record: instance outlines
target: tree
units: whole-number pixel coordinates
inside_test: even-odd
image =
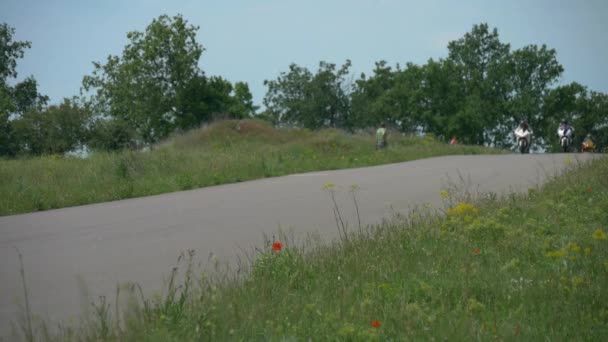
[[[105,64],[95,63],[93,74],[83,78],[83,86],[86,91],[96,90],[93,99],[96,111],[100,114],[117,119],[133,127],[137,137],[147,143],[154,142],[165,137],[175,129],[177,122],[191,122],[186,118],[190,113],[184,109],[190,105],[186,94],[198,80],[201,74],[197,64],[204,48],[196,40],[197,27],[191,25],[180,15],[171,18],[164,15],[153,20],[143,33],[135,31],[127,34],[129,41],[121,56],[109,56]]]
[[[445,60],[441,59],[436,62],[432,59],[420,69],[421,86],[417,96],[414,99],[412,107],[416,120],[424,132],[448,139],[454,135],[458,136],[461,141],[465,141],[470,130],[475,130],[473,125],[478,124],[478,122],[464,123],[462,118],[458,117],[459,110],[464,106],[464,102],[466,98],[464,89],[462,86],[461,71],[459,66],[449,59]]]
[[[375,68],[372,75],[368,77],[363,73],[358,81],[356,80],[354,89],[351,96],[352,106],[351,114],[348,118],[347,125],[351,130],[355,128],[363,128],[377,126],[382,122],[394,119],[395,106],[388,92],[395,87],[395,80],[396,74],[391,67],[387,65],[386,61],[375,62]]]
[[[472,30],[459,40],[453,41],[448,44],[449,58],[459,69],[464,98],[463,106],[454,114],[458,117],[451,120],[461,133],[460,140],[466,142],[476,144],[496,144],[501,138],[497,128],[505,122],[506,104],[510,90],[509,75],[509,57],[510,45],[500,42],[496,27],[490,32],[488,25],[484,24],[474,25]],[[472,127],[467,127],[470,123]]]
[[[18,75],[16,69],[18,59],[23,58],[25,49],[30,48],[32,43],[25,41],[13,41],[14,29],[4,23],[0,25],[0,156],[6,155],[13,156],[19,152],[19,144],[16,138],[12,121],[21,117],[26,111],[34,109],[39,109],[46,104],[49,98],[38,93],[36,80],[31,76],[11,87],[8,83],[9,79],[17,78]]]
[[[324,127],[342,127],[347,120],[350,108],[349,93],[348,95],[349,84],[346,78],[352,62],[348,60],[338,70],[335,64],[320,61],[318,70],[314,75],[307,69],[294,64],[290,65],[290,72],[284,72],[275,80],[263,82],[269,88],[264,98],[264,103],[267,108],[267,116],[273,117],[273,121],[284,124],[301,126],[312,129]]]
[[[575,146],[581,146],[582,141],[588,133],[597,145],[597,151],[608,151],[608,94],[591,91],[588,97],[583,102],[584,106],[583,115],[575,119],[574,123],[579,129],[579,133],[576,137],[575,142]]]
[[[510,59],[512,90],[512,95],[509,100],[509,111],[514,125],[518,120],[527,119],[534,129],[536,136],[541,138],[536,140],[536,144],[546,145],[547,138],[551,139],[555,129],[547,127],[548,122],[554,123],[553,115],[567,107],[555,108],[551,111],[542,111],[547,96],[551,90],[550,86],[556,82],[563,71],[563,67],[558,63],[555,49],[548,49],[544,44],[539,48],[535,45],[530,45],[512,52]],[[570,89],[576,92],[581,91],[577,85],[573,85]]]
[[[19,146],[19,151],[36,155],[45,154],[64,153],[81,147],[85,144],[88,137],[88,124],[90,117],[88,109],[79,105],[76,99],[65,99],[60,105],[52,105],[47,108],[41,109],[37,108],[26,111],[21,117],[13,121],[13,125]]]
[[[232,101],[229,111],[234,117],[239,118],[247,118],[255,116],[258,106],[255,106],[253,102],[253,97],[250,91],[247,83],[241,82],[236,82],[234,86]]]

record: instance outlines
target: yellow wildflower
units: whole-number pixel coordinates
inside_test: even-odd
[[[446,212],[448,216],[475,216],[477,215],[479,211],[475,206],[470,203],[466,202],[460,202],[456,207],[448,209],[447,212]]]
[[[440,192],[440,196],[443,198],[447,198],[449,196],[449,192],[447,190],[443,190]]]
[[[555,258],[562,258],[566,256],[567,256],[567,252],[563,250],[557,250],[555,251],[551,251],[546,253],[545,255],[546,257]]]
[[[580,286],[584,284],[584,279],[580,277],[576,276],[572,278],[572,284],[575,288],[576,287]]]
[[[598,241],[602,240],[606,240],[607,237],[605,232],[604,232],[599,228],[595,230],[592,235],[593,239]]]
[[[571,242],[566,245],[565,249],[574,253],[579,253],[581,249],[579,245],[573,242]]]
[[[335,184],[331,182],[329,182],[327,183],[323,186],[324,191],[325,190],[330,189],[336,186],[335,185]]]

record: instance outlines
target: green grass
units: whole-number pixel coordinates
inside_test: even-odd
[[[498,150],[464,145],[451,146],[432,139],[394,136],[389,137],[389,149],[376,152],[372,135],[352,135],[336,130],[313,132],[305,130],[274,129],[260,121],[220,121],[204,129],[193,131],[156,146],[149,152],[96,153],[86,160],[56,156],[48,156],[28,159],[0,160],[0,215],[7,215],[136,197],[302,172],[348,168],[382,164],[450,154],[502,153]]]
[[[513,195],[497,198],[490,193],[477,201],[450,189],[441,192],[445,199],[444,214],[421,210],[328,244],[316,242],[275,251],[269,246],[257,255],[247,276],[214,277],[210,274],[195,275],[186,261],[184,283],[170,285],[166,295],[148,299],[135,295],[121,316],[120,324],[111,317],[114,307],[97,313],[97,319],[77,330],[64,330],[59,335],[47,336],[48,340],[116,341],[319,341],[458,340],[603,341],[608,340],[608,206],[608,159],[603,158],[577,168],[572,167],[568,173],[525,195]],[[328,196],[335,190],[328,184]],[[371,326],[376,320],[380,327]]]

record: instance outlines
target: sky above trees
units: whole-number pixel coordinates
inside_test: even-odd
[[[385,60],[390,64],[411,62],[424,65],[428,59],[446,57],[448,42],[462,37],[475,23],[484,22],[498,29],[502,41],[517,49],[530,44],[544,44],[557,51],[557,58],[565,70],[559,84],[575,81],[597,91],[608,92],[608,45],[604,43],[608,25],[604,18],[608,12],[608,2],[601,0],[470,1],[330,0],[297,1],[293,0],[216,0],[161,1],[157,0],[108,1],[77,0],[3,0],[0,4],[0,20],[15,28],[15,40],[31,41],[32,45],[18,65],[19,80],[32,75],[38,80],[40,93],[48,95],[51,103],[60,103],[63,98],[78,94],[84,76],[93,72],[93,61],[104,61],[109,54],[118,55],[128,41],[125,33],[136,30],[141,31],[155,18],[162,14],[174,15],[180,13],[192,24],[200,27],[197,38],[205,49],[199,65],[206,74],[223,76],[232,82],[241,81],[248,82],[256,104],[260,104],[266,90],[263,81],[275,78],[292,63],[315,69],[321,60],[340,64],[350,58],[354,75],[372,70],[376,61]]]

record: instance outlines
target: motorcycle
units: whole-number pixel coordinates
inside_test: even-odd
[[[521,137],[519,138],[518,139],[518,149],[521,154],[523,154],[527,153],[529,144],[527,138]]]
[[[562,135],[560,139],[560,145],[564,153],[568,152],[570,147],[571,141],[569,137],[565,135]]]
[[[529,153],[530,142],[531,136],[531,131],[527,130],[523,130],[518,128],[515,132],[515,134],[518,146],[518,149],[521,154]]]

